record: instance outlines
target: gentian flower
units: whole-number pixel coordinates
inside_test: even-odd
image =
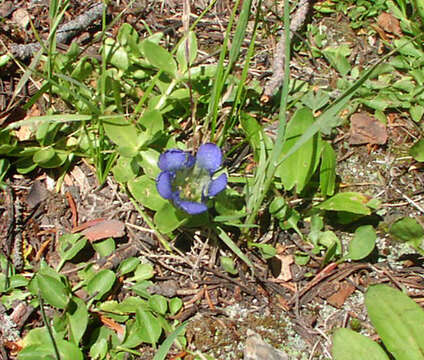
[[[220,148],[216,145],[212,143],[206,143],[199,147],[196,157],[192,156],[189,152],[177,149],[170,149],[160,155],[158,165],[162,171],[158,176],[156,180],[157,189],[160,195],[164,198],[172,201],[175,205],[191,215],[199,214],[208,210],[206,200],[217,195],[219,193],[224,190],[227,184],[227,175],[224,173],[214,179],[213,174],[218,170],[222,163],[222,153]]]

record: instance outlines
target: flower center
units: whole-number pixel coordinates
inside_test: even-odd
[[[196,202],[202,202],[206,196],[210,181],[211,181],[211,177],[208,171],[199,167],[198,168],[196,165],[191,168],[187,169],[183,169],[176,171],[175,178],[172,185],[174,191],[178,190],[180,193],[180,198],[184,200]]]

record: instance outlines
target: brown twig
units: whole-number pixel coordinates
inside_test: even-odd
[[[102,2],[94,4],[87,12],[80,15],[73,20],[59,27],[56,33],[56,39],[57,43],[66,43],[74,37],[80,32],[85,30],[92,23],[101,17],[105,6],[107,6]],[[24,60],[30,57],[41,48],[41,45],[37,42],[33,43],[21,45],[16,44],[11,46],[11,52],[17,59]]]
[[[266,102],[271,98],[274,93],[282,84],[284,77],[285,49],[286,45],[285,42],[285,38],[284,34],[281,34],[275,50],[274,55],[272,70],[273,74],[265,86],[264,92],[262,100]],[[290,26],[291,38],[292,34],[300,28],[304,22],[307,14],[309,10],[309,0],[300,0],[298,7],[291,20]]]

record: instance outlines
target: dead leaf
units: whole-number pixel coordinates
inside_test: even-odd
[[[331,305],[337,308],[341,308],[346,300],[355,290],[355,286],[348,282],[344,282],[340,284],[340,286],[339,291],[327,298],[327,302]]]
[[[274,348],[263,340],[261,336],[249,329],[248,329],[247,333],[248,337],[246,341],[244,352],[244,360],[260,360],[264,359],[283,360],[287,360],[289,359],[288,355],[284,352],[280,350]]]
[[[28,12],[24,9],[22,8],[18,8],[17,10],[13,12],[12,19],[12,21],[24,29],[28,26],[30,19]]]
[[[15,8],[12,1],[5,1],[4,3],[0,4],[0,18],[6,18],[12,13]]]
[[[121,237],[125,235],[125,224],[118,220],[104,220],[93,225],[80,232],[92,242],[110,237],[116,238]]]
[[[400,27],[400,23],[398,19],[396,18],[391,14],[386,12],[382,12],[379,16],[377,20],[377,24],[386,32],[394,34],[398,36],[402,36],[402,31]]]
[[[284,254],[285,249],[279,248],[277,245],[277,254],[273,258],[269,259],[269,264],[272,273],[276,281],[282,281],[286,282],[291,280],[293,278],[290,265],[294,263],[294,259],[293,255],[289,254]]]
[[[372,145],[377,144],[382,145],[386,143],[387,139],[387,134],[386,125],[381,122],[373,117],[366,113],[357,113],[352,115],[350,119],[351,123],[350,134],[350,138],[349,142],[353,145],[370,144]]]

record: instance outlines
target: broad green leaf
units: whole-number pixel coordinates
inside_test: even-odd
[[[171,315],[175,315],[181,309],[183,305],[183,303],[181,299],[177,297],[175,297],[169,300],[169,310]]]
[[[177,66],[175,61],[170,53],[160,46],[148,40],[144,40],[142,44],[144,54],[148,61],[155,67],[167,73],[174,78],[177,70]]]
[[[357,228],[353,238],[349,244],[349,248],[346,257],[353,260],[360,260],[368,256],[373,250],[375,246],[376,237],[376,233],[374,229],[371,225],[365,225]]]
[[[413,121],[417,122],[417,123],[421,121],[424,115],[424,106],[420,105],[414,105],[409,109]],[[421,158],[424,159],[424,155],[422,150],[421,153]],[[417,159],[414,155],[410,154],[416,159],[417,161]],[[418,160],[420,161],[424,161],[424,160]]]
[[[421,139],[410,148],[409,153],[415,160],[420,162],[424,162],[424,140],[422,139]]]
[[[49,304],[55,307],[62,309],[66,309],[69,301],[69,291],[65,285],[61,281],[56,278],[42,273],[37,273],[36,278],[37,284],[41,294],[41,297]]]
[[[130,180],[127,184],[130,192],[136,200],[144,206],[150,209],[157,211],[165,207],[172,207],[172,205],[166,200],[161,197],[158,192],[156,188],[156,184],[154,180],[145,175]]]
[[[267,260],[275,256],[276,254],[276,248],[269,244],[255,243],[250,243],[251,246],[254,247],[258,248],[260,252],[262,257]]]
[[[69,337],[70,341],[77,345],[78,345],[87,327],[88,321],[88,312],[86,303],[81,299],[75,296],[74,296],[71,301],[69,308],[66,314],[69,326]]]
[[[351,51],[347,45],[341,45],[337,47],[328,47],[322,51],[323,54],[332,66],[336,68],[339,73],[343,76],[347,75],[351,69],[351,65],[347,58],[350,55]]]
[[[105,338],[101,338],[92,345],[89,352],[90,358],[94,360],[100,359],[104,359],[106,356],[108,348],[108,344],[106,339]]]
[[[128,54],[125,48],[116,41],[110,38],[106,38],[104,43],[106,60],[119,69],[125,71],[129,68],[129,61]]]
[[[41,166],[46,163],[50,161],[55,155],[55,150],[49,147],[50,148],[43,148],[36,152],[33,156],[33,161],[39,165]]]
[[[365,297],[365,302],[370,319],[377,331],[388,351],[398,360],[424,360],[424,310],[405,294],[400,291],[385,285],[372,285],[367,291]]]
[[[150,311],[146,311],[138,308],[136,310],[136,321],[139,328],[140,333],[139,333],[144,342],[146,342],[155,346],[159,339],[162,332],[162,327],[158,324],[158,320],[152,315]]]
[[[327,196],[331,196],[334,194],[336,175],[336,154],[330,143],[326,142],[323,142],[323,150],[321,156],[321,163],[319,173],[320,171],[320,185],[322,194]]]
[[[116,244],[114,239],[112,238],[107,238],[107,239],[93,243],[92,244],[93,249],[102,257],[106,257],[110,255],[114,252],[116,248]]]
[[[176,209],[171,203],[167,202],[155,213],[154,218],[154,222],[158,230],[162,233],[167,233],[171,232],[176,229],[184,223],[189,216]]]
[[[322,210],[335,211],[341,211],[348,212],[356,214],[367,215],[371,214],[371,211],[366,205],[369,200],[367,197],[360,193],[354,192],[345,192],[337,194],[331,198],[323,202],[315,207]]]
[[[111,290],[116,279],[116,277],[113,271],[107,269],[103,269],[97,273],[88,281],[86,289],[90,296],[95,296],[95,300],[100,300],[107,292]]]
[[[153,149],[148,149],[144,151],[140,151],[139,156],[140,154],[141,160],[137,162],[142,168],[143,169],[145,174],[151,178],[155,178],[159,175],[160,171],[159,167],[158,166],[158,161],[160,154],[159,152]]]
[[[404,217],[394,222],[390,228],[390,234],[400,241],[405,242],[409,242],[417,246],[419,246],[424,239],[424,230],[422,226],[414,219],[409,217]]]
[[[25,347],[19,352],[18,357],[19,360],[37,360],[56,359],[56,354],[50,339],[46,343],[34,345],[32,345]],[[83,355],[80,349],[75,345],[67,341],[59,339],[56,339],[56,343],[61,360],[83,360]]]
[[[411,40],[405,37],[406,38],[402,38],[394,40],[394,45],[398,48],[398,52],[403,55],[411,56],[420,59],[424,57],[424,52],[421,50],[416,46],[414,44]]]
[[[134,348],[138,346],[142,343],[144,342],[143,334],[142,329],[137,321],[133,320],[131,320],[126,323],[126,332],[124,340],[122,344],[120,345],[124,348]],[[136,311],[136,309],[133,310]]]
[[[80,240],[72,241],[64,241],[64,236],[66,236],[67,235],[62,236],[61,239],[60,252],[62,260],[66,260],[67,261],[72,259],[73,258],[85,247],[87,240],[85,237],[81,238],[81,235],[77,234],[67,234]]]
[[[302,96],[301,100],[303,104],[309,108],[314,112],[318,110],[327,104],[330,98],[327,92],[325,92],[320,89],[316,92],[312,90],[308,91],[309,92]]]
[[[153,277],[154,275],[154,270],[152,265],[148,264],[139,264],[136,268],[134,272],[134,276],[127,279],[127,281],[141,282],[141,281],[149,279]]]
[[[103,120],[103,126],[107,136],[119,147],[127,150],[128,154],[134,156],[138,154],[138,150],[141,145],[140,140],[139,131],[134,124],[131,123],[124,118],[112,118],[114,119]]]
[[[182,73],[186,72],[188,68],[188,64],[191,65],[193,64],[197,56],[197,41],[195,32],[190,31],[187,38],[183,41],[182,41],[177,50],[176,57],[177,61],[179,65],[180,71]],[[189,57],[187,59],[186,53]],[[189,50],[188,52],[187,54],[187,50]]]
[[[122,156],[120,156],[117,161],[115,165],[113,166],[111,170],[116,180],[117,181],[122,184],[127,182],[136,177],[138,173],[139,167],[136,162],[135,158],[131,158]]]
[[[168,303],[165,297],[157,294],[154,294],[149,298],[148,303],[151,309],[155,312],[159,314],[163,315],[167,312],[168,308]]]
[[[129,257],[131,258],[124,259],[119,265],[117,273],[121,276],[134,271],[140,263],[140,259],[139,259],[135,257]]]
[[[276,174],[281,180],[286,190],[290,190],[296,186],[296,193],[301,192],[307,184],[316,170],[320,160],[320,155],[322,147],[322,141],[319,134],[315,134],[311,139],[306,142],[295,152],[291,156],[285,160],[277,167]],[[280,162],[309,127],[314,124],[314,118],[310,110],[305,107],[296,111],[287,126],[286,138],[280,158]]]
[[[150,138],[151,137],[152,137],[157,133],[164,130],[164,122],[162,116],[162,114],[157,110],[149,110],[145,112],[144,112],[142,117],[138,121],[141,126],[146,130]]]
[[[332,353],[334,360],[361,360],[365,359],[370,360],[389,360],[389,358],[384,351],[378,344],[367,337],[345,328],[341,328],[336,330],[333,336],[333,342]]]

